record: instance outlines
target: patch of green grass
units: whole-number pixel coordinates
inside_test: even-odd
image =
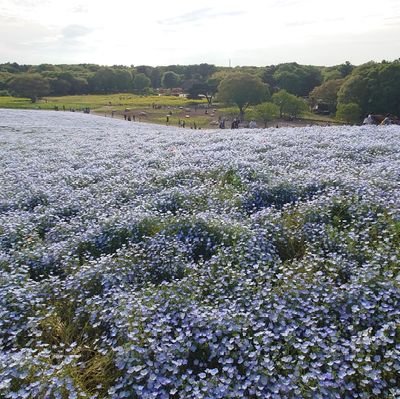
[[[193,103],[205,104],[205,101],[193,101],[182,97],[168,96],[140,96],[132,94],[112,94],[110,95],[76,95],[72,96],[46,97],[37,101],[36,103],[32,103],[30,99],[25,98],[7,97],[0,97],[0,107],[5,108],[13,108],[46,109],[54,109],[57,105],[61,110],[64,105],[66,109],[74,108],[77,109],[88,107],[94,110],[103,111],[106,109],[124,110],[125,108],[138,109],[147,108],[152,108],[152,104],[168,107],[185,107],[195,104]]]

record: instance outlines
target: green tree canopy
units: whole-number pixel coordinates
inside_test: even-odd
[[[337,109],[336,118],[342,121],[353,124],[360,122],[361,113],[361,109],[359,105],[354,103],[349,103],[347,104],[339,104]]]
[[[176,73],[172,71],[166,71],[162,76],[161,83],[164,88],[170,89],[178,87],[180,82],[180,76]]]
[[[276,104],[269,102],[265,102],[263,103],[258,105],[254,107],[254,112],[255,116],[257,119],[261,119],[264,123],[264,127],[266,128],[268,123],[269,122],[275,119],[279,116],[279,108]]]
[[[119,92],[129,92],[133,87],[133,82],[132,75],[130,71],[126,69],[119,69],[115,71],[115,89]]]
[[[383,63],[368,63],[356,68],[343,84],[338,93],[338,100],[339,104],[355,103],[359,105],[363,114],[372,113],[390,114],[400,115],[400,62],[396,61],[391,63],[387,62]]]
[[[146,89],[150,87],[151,83],[151,80],[143,73],[137,73],[134,78],[133,83],[135,90],[142,92]]]
[[[8,72],[1,72],[0,70],[0,90],[3,90],[7,88],[8,86],[8,82],[13,78],[13,74],[12,74]]]
[[[322,83],[322,79],[321,70],[314,66],[304,65],[300,65],[296,63],[289,63],[285,64],[281,64],[278,66],[273,74],[273,78],[280,89],[283,89],[292,94],[303,97],[308,95],[311,90]],[[264,73],[264,80],[266,77],[266,70]]]
[[[194,83],[192,86],[188,91],[189,95],[189,98],[196,99],[198,99],[200,94],[201,95],[205,96],[209,105],[213,104],[212,103],[213,98],[215,95],[217,91],[217,85],[214,81],[210,80],[205,83]]]
[[[294,95],[289,93],[285,90],[281,90],[273,94],[272,99],[273,103],[279,107],[279,111],[280,117],[297,117],[308,108],[304,100]]]
[[[316,87],[310,92],[309,97],[311,104],[315,105],[321,102],[325,103],[329,106],[329,110],[332,114],[336,112],[337,98],[338,92],[344,81],[344,79],[337,79],[333,80],[328,80],[321,85]]]
[[[218,87],[218,96],[219,100],[228,104],[235,104],[238,106],[239,110],[240,119],[243,120],[245,111],[248,106],[258,104],[270,98],[269,90],[266,84],[264,84],[260,78],[246,73],[233,73],[222,80]]]
[[[116,92],[116,77],[115,70],[110,67],[102,67],[91,77],[90,82],[91,90],[96,93],[111,93]]]
[[[11,80],[8,86],[9,91],[13,96],[30,98],[32,102],[36,102],[38,98],[42,97],[50,93],[50,88],[49,81],[41,76],[40,74],[30,74],[24,73],[17,76]]]

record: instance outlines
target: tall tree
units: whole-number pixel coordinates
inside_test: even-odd
[[[132,75],[130,71],[125,69],[117,69],[115,72],[115,87],[118,92],[129,92],[133,87],[133,82]]]
[[[212,101],[217,91],[217,85],[214,81],[210,80],[206,83],[197,83],[193,84],[191,88],[188,90],[189,96],[189,98],[196,99],[198,99],[200,94],[201,95],[205,96],[209,105],[212,105]]]
[[[359,105],[363,114],[372,113],[391,113],[396,115],[400,115],[400,62],[368,63],[354,69],[351,75],[345,80],[338,93],[338,100],[339,104],[355,103]]]
[[[140,73],[136,74],[133,82],[134,88],[139,92],[143,92],[146,90],[145,89],[149,88],[151,84],[151,80],[143,73]]]
[[[33,103],[37,101],[37,99],[46,95],[50,94],[50,88],[49,81],[41,76],[40,74],[29,74],[28,73],[24,74],[18,75],[10,81],[8,87],[11,94],[17,97],[23,97],[30,98]]]
[[[257,104],[269,99],[270,95],[269,90],[266,84],[264,84],[260,78],[246,73],[233,73],[222,80],[218,87],[218,97],[220,101],[230,104],[236,104],[239,109],[240,120],[243,121],[245,111],[248,106]]]
[[[180,78],[180,76],[176,73],[173,71],[166,71],[162,76],[161,83],[164,88],[170,89],[175,88],[179,86]]]
[[[98,70],[90,80],[91,90],[96,93],[111,93],[116,92],[116,75],[114,69],[109,67],[103,67]]]

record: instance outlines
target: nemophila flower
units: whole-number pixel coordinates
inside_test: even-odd
[[[372,127],[347,127],[195,132],[136,124],[79,114],[2,110],[0,169],[0,396],[7,398],[37,397],[102,398],[352,398],[397,397],[399,368],[398,327],[400,315],[398,282],[400,205],[399,162],[399,131],[390,125],[377,131]]]

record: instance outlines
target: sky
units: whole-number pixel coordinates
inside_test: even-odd
[[[262,66],[294,61],[301,64],[320,65],[336,65],[349,60],[354,66],[370,61],[394,60],[400,58],[400,0],[236,0],[116,0],[112,1],[90,0],[0,0],[0,63],[39,64],[44,63],[59,64],[94,63],[104,65],[147,65],[156,66],[176,64],[186,65],[190,64],[207,63],[219,66]]]

